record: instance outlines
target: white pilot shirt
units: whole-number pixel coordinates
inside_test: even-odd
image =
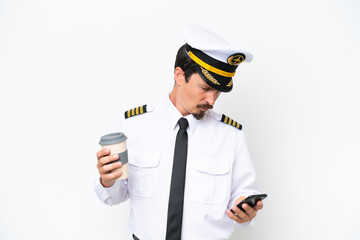
[[[191,114],[185,117],[189,123],[187,130],[188,134],[188,146],[182,229],[182,240],[202,240],[228,239],[233,231],[235,222],[227,216],[226,210],[233,207],[237,198],[258,193],[257,188],[255,171],[247,147],[243,131],[220,121],[222,115],[216,113],[209,109],[201,120],[195,119]],[[142,114],[122,120],[118,130],[125,133],[128,138],[127,142],[129,163],[129,179],[116,181],[114,185],[109,188],[104,188],[98,178],[95,185],[95,191],[100,200],[109,205],[118,204],[130,198],[131,208],[128,225],[131,231],[141,240],[156,240],[165,239],[166,233],[168,204],[172,170],[175,141],[179,127],[177,123],[182,116],[167,96],[165,101]]]

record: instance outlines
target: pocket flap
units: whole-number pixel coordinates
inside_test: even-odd
[[[221,175],[226,174],[230,171],[229,170],[230,159],[222,157],[223,158],[210,158],[200,157],[196,159],[195,166],[194,166],[196,170],[202,172],[214,175]]]
[[[139,151],[137,152],[128,151],[129,160],[129,164],[139,167],[155,167],[159,165],[160,155],[160,153],[154,152]]]

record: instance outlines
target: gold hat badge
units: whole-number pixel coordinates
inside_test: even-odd
[[[227,60],[228,64],[235,66],[236,66],[243,62],[244,60],[245,62],[245,56],[246,55],[242,54],[236,53],[238,54],[234,54],[229,57],[228,58]]]

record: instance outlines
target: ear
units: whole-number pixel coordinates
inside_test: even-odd
[[[184,84],[185,82],[185,74],[183,70],[180,67],[176,67],[175,71],[174,72],[174,76],[176,84],[180,86]]]

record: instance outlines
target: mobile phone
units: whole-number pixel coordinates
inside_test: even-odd
[[[242,204],[247,203],[249,206],[254,207],[260,199],[261,201],[267,197],[267,194],[257,194],[255,195],[251,195],[246,198],[239,203],[238,202],[237,206],[241,211],[245,212],[246,211],[242,208]],[[236,214],[235,213],[232,209],[230,209],[232,213]]]

